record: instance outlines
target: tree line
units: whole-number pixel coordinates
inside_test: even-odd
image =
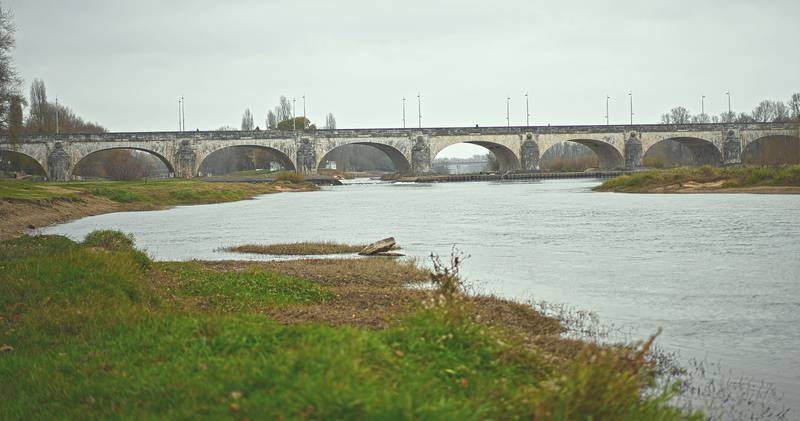
[[[688,124],[717,123],[756,123],[779,122],[800,122],[800,93],[795,93],[785,102],[774,100],[763,100],[749,113],[742,112],[738,113],[731,111],[727,111],[717,115],[710,116],[704,113],[693,115],[685,106],[677,106],[661,116],[661,123],[666,124]]]
[[[310,121],[307,117],[303,116],[296,117],[296,112],[294,112],[292,102],[285,96],[281,94],[277,105],[272,109],[268,110],[265,119],[265,124],[268,129],[287,130],[299,130],[303,131],[308,130],[316,130],[317,126]],[[250,109],[246,108],[243,113],[240,127],[242,131],[260,130],[260,127],[255,126],[253,115]],[[332,113],[326,114],[324,129],[336,129],[336,119]],[[224,128],[229,128],[225,125]]]
[[[13,12],[0,6],[0,131],[7,135],[12,142],[20,135],[25,133],[48,134],[57,132],[62,133],[99,133],[107,131],[104,127],[96,123],[85,121],[74,113],[69,107],[48,101],[45,83],[40,79],[34,79],[30,88],[29,101],[22,94],[23,80],[15,67],[12,53],[15,46],[15,38],[16,28],[13,18]],[[24,113],[25,107],[29,107],[27,117]]]

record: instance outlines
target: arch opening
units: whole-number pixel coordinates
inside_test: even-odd
[[[47,174],[43,166],[37,160],[30,156],[20,152],[2,149],[0,152],[0,178],[23,178],[46,179]]]
[[[574,172],[583,171],[592,168],[600,168],[600,160],[597,154],[589,147],[578,142],[565,141],[554,145],[547,149],[540,159],[540,169],[544,171],[557,172]]]
[[[70,178],[87,179],[134,180],[148,178],[169,178],[174,176],[174,169],[169,161],[163,156],[155,152],[146,149],[122,147],[105,149],[93,152],[81,158],[71,171]]]
[[[570,143],[582,145],[596,155],[597,167],[604,169],[624,168],[625,162],[623,155],[615,147],[608,143],[603,141],[591,139],[570,139],[561,143]],[[555,145],[547,147],[542,156],[547,155]],[[581,151],[585,153],[584,149],[577,149]]]
[[[684,138],[671,138],[662,140],[650,146],[643,156],[642,164],[646,167],[659,168],[685,166],[722,165],[723,161],[723,157],[721,152],[712,142],[698,138],[686,137]]]
[[[800,163],[800,138],[786,135],[772,135],[759,138],[749,143],[742,152],[742,163],[754,165],[772,165],[795,164]]]
[[[221,148],[211,153],[204,158],[199,167],[199,175],[204,176],[240,175],[245,176],[264,174],[277,171],[294,171],[295,167],[290,158],[282,152],[276,149],[264,146],[246,145],[237,145]]]
[[[358,142],[339,146],[331,150],[323,156],[318,165],[318,173],[335,173],[354,172],[379,174],[388,173],[409,173],[411,166],[409,162],[402,152],[388,145],[368,142]]]
[[[470,141],[452,144],[442,149],[431,160],[431,171],[442,174],[464,174],[500,171],[498,172],[517,171],[520,167],[520,161],[513,151],[505,146],[493,142],[477,141]]]

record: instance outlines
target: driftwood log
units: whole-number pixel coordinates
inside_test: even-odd
[[[370,244],[365,247],[358,253],[361,255],[375,255],[379,253],[386,252],[390,250],[396,245],[396,241],[393,237],[389,237]]]

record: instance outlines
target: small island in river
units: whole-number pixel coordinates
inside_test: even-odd
[[[774,194],[800,194],[800,165],[785,165],[783,166],[751,166],[720,168],[709,166],[694,168],[683,167],[664,170],[643,171],[610,179],[594,189],[595,191],[608,192],[643,193],[751,193]]]

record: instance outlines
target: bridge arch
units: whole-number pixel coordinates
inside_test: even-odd
[[[503,172],[508,171],[514,171],[521,168],[520,160],[517,154],[509,147],[500,143],[491,141],[469,140],[459,140],[454,142],[449,142],[439,146],[438,150],[431,150],[431,160],[434,160],[444,150],[455,145],[462,144],[469,144],[479,146],[489,151],[496,158],[499,170]]]
[[[170,177],[175,177],[175,169],[173,163],[163,155],[158,152],[149,149],[130,146],[120,146],[118,147],[113,147],[95,150],[85,155],[81,156],[69,170],[69,180],[76,176],[75,172],[80,168],[83,162],[99,153],[117,150],[130,150],[144,152],[156,157],[166,166]]]
[[[291,171],[295,171],[296,169],[295,165],[291,158],[284,152],[275,148],[267,146],[248,143],[238,145],[232,145],[219,147],[204,155],[197,166],[196,173],[200,173],[204,167],[204,164],[208,164],[209,158],[212,158],[221,151],[232,149],[244,149],[248,148],[264,150],[270,153],[280,164],[283,170]]]
[[[48,178],[48,173],[44,165],[38,160],[34,157],[23,152],[15,150],[4,148],[0,148],[0,160],[7,160],[9,155],[12,158],[21,158],[21,161],[26,164],[35,167],[40,173],[43,177]],[[2,168],[4,162],[0,162],[0,168]]]
[[[317,170],[323,169],[321,167],[330,157],[334,151],[340,151],[344,148],[350,145],[359,145],[372,147],[381,151],[390,159],[395,168],[395,171],[402,174],[411,172],[411,164],[404,154],[399,150],[392,146],[386,144],[366,141],[364,142],[353,142],[337,146],[329,150],[321,157],[317,163]]]
[[[680,145],[685,147],[689,151],[692,156],[692,165],[713,165],[718,166],[723,164],[723,158],[722,151],[712,142],[708,140],[696,137],[671,137],[659,141],[650,145],[643,153],[643,159],[652,158],[658,149],[653,149],[658,145],[662,146],[668,144],[667,142],[675,142]]]
[[[766,164],[770,165],[793,164],[800,163],[800,137],[785,135],[767,135],[758,138],[747,144],[742,153],[741,161],[745,164]]]
[[[625,166],[625,161],[623,156],[618,149],[611,144],[602,140],[592,139],[584,139],[579,138],[575,139],[567,139],[564,141],[577,143],[587,147],[597,156],[599,163],[599,167],[604,169],[621,168]],[[544,149],[541,153],[542,157],[551,148],[555,145],[551,144]]]

